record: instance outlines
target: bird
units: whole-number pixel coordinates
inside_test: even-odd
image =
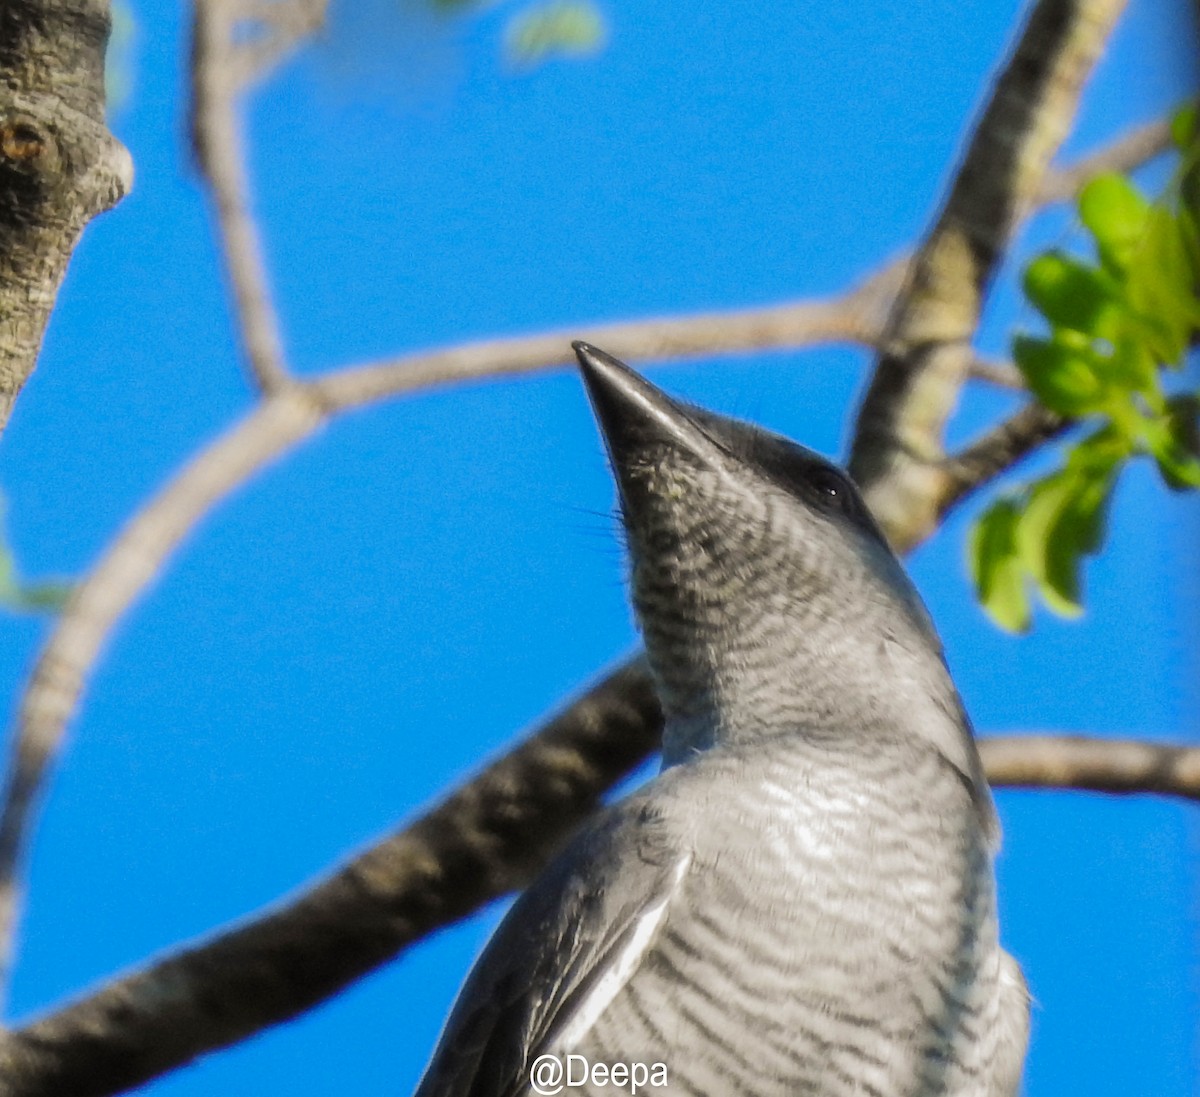
[[[631,599],[665,717],[660,773],[602,812],[515,901],[466,979],[415,1097],[498,1097],[656,1093],[711,1097],[1006,1097],[1018,1091],[1029,1031],[1029,994],[1018,964],[999,943],[993,861],[999,840],[997,817],[969,722],[927,610],[848,475],[823,457],[773,432],[676,400],[606,352],[579,341],[573,345],[612,468],[628,550]]]

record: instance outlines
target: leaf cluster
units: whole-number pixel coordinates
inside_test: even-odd
[[[1086,421],[1090,428],[1071,445],[1060,468],[999,498],[984,512],[972,530],[969,547],[972,572],[982,607],[1002,628],[1023,632],[1031,623],[1031,590],[1059,615],[1076,616],[1082,611],[1080,569],[1083,558],[1098,551],[1104,540],[1107,509],[1120,474],[1135,457],[1152,458],[1168,488],[1182,491],[1200,487],[1200,393],[1185,390],[1178,377],[1200,333],[1200,152],[1195,105],[1179,110],[1171,127],[1180,162],[1163,194],[1151,203],[1129,179],[1117,174],[1103,174],[1085,185],[1078,198],[1078,213],[1095,255],[1089,260],[1054,249],[1031,260],[1024,273],[1024,294],[1046,322],[1048,335],[1017,334],[1013,341],[1014,360],[1039,402],[1069,419]]]
[[[604,47],[607,37],[604,19],[598,8],[589,0],[550,0],[525,10],[512,20],[506,34],[506,52],[509,63],[517,68],[532,69],[555,57],[581,57],[596,53]]]

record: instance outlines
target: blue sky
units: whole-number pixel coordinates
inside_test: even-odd
[[[38,834],[13,1009],[20,1016],[270,903],[412,815],[635,644],[611,519],[612,489],[579,381],[567,372],[423,395],[347,417],[241,492],[206,521],[118,631],[72,728]],[[415,5],[370,0],[352,21],[343,2],[329,36],[255,96],[249,115],[256,197],[291,361],[304,373],[469,338],[636,316],[748,305],[839,290],[897,252],[926,225],[986,76],[1012,36],[1015,5],[937,2],[775,6],[606,4],[611,43],[598,57],[513,75],[499,47],[510,4],[469,20],[442,21]],[[34,574],[83,572],[145,495],[248,406],[208,221],[183,145],[183,29],[177,4],[140,0],[132,98],[113,123],[138,165],[134,194],[89,229],[75,258],[39,364],[0,450],[11,543]],[[1027,1093],[1190,1095],[1198,1090],[1195,810],[1156,800],[1000,792],[1006,842],[999,866],[1005,939],[1025,966],[1037,1000]],[[1196,500],[1168,494],[1141,468],[1121,485],[1107,552],[1087,568],[1088,615],[1072,624],[1044,615],[1026,638],[997,633],[973,603],[962,557],[968,512],[911,559],[968,707],[981,731],[1059,730],[1195,738]],[[316,1013],[147,1088],[157,1096],[409,1092],[462,976],[497,915],[493,910],[424,944]],[[841,454],[867,361],[858,351],[836,349],[655,366],[654,379],[693,400],[765,422],[829,454]],[[1089,93],[1069,151],[1081,152],[1170,109],[1195,83],[1185,0],[1134,0]],[[37,619],[0,619],[0,685],[13,697],[47,627]],[[1034,323],[1004,273],[980,343],[1001,354],[1011,325]],[[1009,404],[1001,395],[970,393],[952,435],[966,439]],[[1072,241],[1070,219],[1058,214],[1031,228],[1026,245]]]

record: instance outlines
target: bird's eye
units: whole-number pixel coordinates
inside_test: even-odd
[[[811,481],[816,490],[822,495],[831,500],[844,500],[849,491],[848,485],[841,475],[827,469],[820,469],[812,476]]]
[[[812,471],[809,477],[809,483],[819,502],[827,508],[839,510],[847,514],[853,514],[856,510],[855,493],[845,476],[835,470],[827,468],[819,468]]]
[[[816,475],[816,484],[817,490],[828,496],[836,498],[842,493],[841,476],[835,476],[829,473],[823,472]]]

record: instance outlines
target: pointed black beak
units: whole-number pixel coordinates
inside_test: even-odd
[[[616,358],[584,342],[578,341],[572,344],[578,358],[586,388],[623,493],[628,489],[627,474],[639,453],[653,447],[673,445],[701,459],[713,460],[719,449],[673,399]]]

